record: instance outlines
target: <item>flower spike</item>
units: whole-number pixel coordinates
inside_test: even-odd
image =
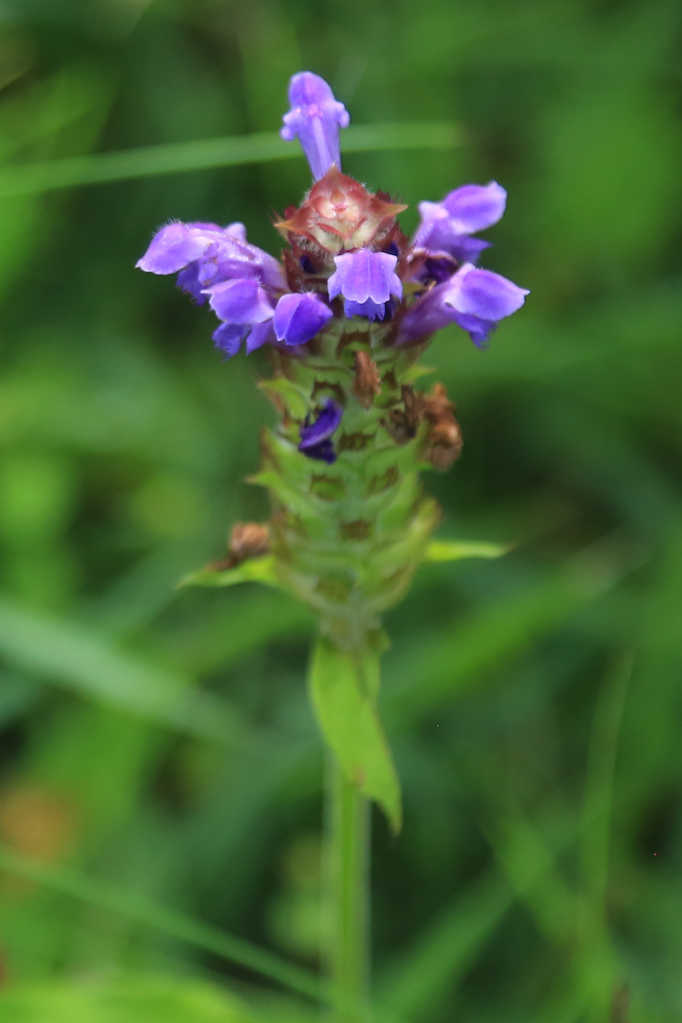
[[[315,181],[322,178],[332,165],[341,168],[339,141],[339,128],[348,126],[350,118],[344,105],[336,100],[328,83],[318,75],[305,71],[295,75],[290,79],[289,91],[290,111],[283,116],[284,123],[280,133],[286,142],[298,138],[308,160]]]
[[[454,406],[441,383],[428,392],[415,385],[421,375],[416,362],[437,330],[454,323],[481,348],[500,321],[522,307],[528,292],[502,276],[474,265],[489,243],[476,235],[499,221],[505,211],[506,193],[499,183],[467,184],[450,191],[442,201],[420,203],[420,225],[410,241],[396,220],[405,207],[386,192],[373,192],[340,169],[339,130],[350,122],[348,114],[323,78],[304,70],[291,78],[282,138],[300,141],[315,179],[300,204],[286,207],[274,225],[285,243],[281,261],[249,243],[242,223],[169,222],[156,233],[137,266],[148,273],[177,275],[177,285],[217,316],[212,341],[225,358],[266,347],[273,376],[261,385],[276,410],[276,424],[261,430],[262,469],[251,481],[268,489],[272,513],[267,527],[255,526],[255,544],[231,543],[227,562],[218,562],[197,576],[199,584],[254,579],[272,582],[317,613],[322,637],[311,667],[311,691],[320,726],[348,780],[383,807],[396,830],[400,825],[400,788],[377,716],[377,659],[382,646],[381,615],[401,598],[426,554],[441,511],[424,490],[420,474],[427,465],[444,471],[460,456],[462,437]]]

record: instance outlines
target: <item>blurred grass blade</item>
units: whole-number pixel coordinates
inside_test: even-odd
[[[275,131],[144,147],[124,151],[55,159],[6,168],[0,171],[0,196],[25,195],[61,189],[169,174],[262,163],[285,159],[302,159],[299,147],[282,141]],[[460,142],[460,132],[452,122],[407,122],[352,126],[344,136],[343,145],[344,153],[400,149],[450,149]]]
[[[428,1019],[434,1010],[459,983],[514,902],[514,894],[501,879],[489,876],[473,886],[439,918],[411,943],[406,953],[395,961],[381,977],[378,988],[379,997],[389,1005],[395,1005],[412,1019]]]
[[[17,854],[9,847],[0,842],[0,869],[49,888],[64,895],[126,917],[139,923],[156,929],[170,937],[216,955],[225,960],[259,974],[309,998],[326,1001],[328,996],[320,981],[300,967],[285,962],[274,954],[174,910],[155,903],[141,896],[128,893],[103,882],[91,880],[65,868],[48,868]]]
[[[415,724],[426,714],[432,713],[444,702],[451,700],[454,692],[479,682],[482,674],[533,646],[538,637],[550,631],[619,583],[622,579],[641,565],[646,556],[641,549],[625,547],[618,537],[608,537],[574,557],[566,566],[511,596],[501,599],[467,621],[462,621],[455,631],[429,633],[429,671],[425,673],[421,648],[400,652],[400,664],[386,670],[393,673],[394,683],[386,695],[386,716],[391,728]],[[419,686],[413,683],[419,677]]]
[[[111,705],[196,736],[224,741],[244,736],[244,727],[231,707],[205,693],[192,691],[190,679],[144,662],[118,649],[105,637],[98,636],[93,630],[71,622],[53,620],[0,599],[0,652],[9,661],[25,671]]]
[[[3,991],[2,1000],[6,1020],[25,1021],[44,1021],[48,1023],[263,1023],[283,1019],[279,1014],[275,1017],[252,1011],[225,988],[191,976],[172,977],[145,973],[131,974],[126,971],[121,976],[89,978],[84,982],[74,983],[72,979],[15,984]]]
[[[598,695],[590,740],[584,801],[581,858],[586,894],[584,909],[590,919],[584,922],[599,931],[605,926],[611,820],[614,779],[619,736],[627,692],[632,674],[634,657],[631,651],[623,654],[609,670]]]

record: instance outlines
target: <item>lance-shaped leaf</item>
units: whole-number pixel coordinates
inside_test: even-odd
[[[339,649],[326,639],[320,637],[313,651],[309,679],[311,697],[319,725],[327,742],[338,759],[348,779],[356,785],[364,796],[377,802],[385,813],[395,833],[399,831],[402,819],[400,786],[391,755],[378,715],[374,699],[378,666],[378,654],[369,648],[355,656]]]
[[[279,585],[275,568],[275,559],[271,554],[258,557],[250,558],[230,568],[218,569],[207,567],[184,577],[178,585],[179,587],[192,586],[214,587],[218,588],[231,586],[246,582],[258,582],[275,587]]]
[[[441,562],[473,558],[479,558],[490,559],[499,557],[507,553],[512,549],[513,545],[479,541],[459,541],[435,540],[430,542],[426,549],[425,560],[431,562]]]

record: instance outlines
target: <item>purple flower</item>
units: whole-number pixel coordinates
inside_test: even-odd
[[[311,72],[305,71],[292,76],[289,86],[290,111],[283,116],[284,125],[279,133],[286,142],[298,138],[310,165],[313,177],[317,180],[324,176],[333,164],[341,168],[339,145],[339,127],[346,127],[349,123],[349,115],[344,105],[336,100],[330,87],[325,80]]]
[[[271,319],[262,323],[251,326],[247,324],[234,324],[222,323],[214,332],[212,336],[215,346],[225,353],[228,358],[234,356],[240,349],[242,343],[246,338],[246,352],[249,354],[266,343],[274,343],[275,337]]]
[[[364,248],[334,257],[336,270],[328,279],[328,289],[331,300],[341,293],[345,299],[344,306],[346,316],[361,315],[373,320],[384,318],[387,303],[392,295],[399,299],[402,295],[402,284],[395,272],[397,256],[383,252],[375,252]]]
[[[273,319],[274,330],[278,340],[290,346],[304,344],[322,329],[333,315],[331,311],[320,297],[314,293],[290,294],[282,295],[277,304]]]
[[[172,222],[157,231],[144,255],[136,265],[145,271],[157,274],[178,273],[177,284],[202,304],[208,301],[223,323],[214,331],[213,338],[216,345],[229,357],[235,354],[245,339],[247,353],[276,340],[272,322],[276,299],[287,287],[279,262],[262,250],[248,243],[244,224],[235,223],[222,228],[215,224],[199,222],[190,223]]]
[[[336,456],[331,439],[332,435],[339,425],[343,415],[343,408],[332,399],[328,399],[324,407],[312,423],[307,421],[301,429],[300,441],[298,450],[309,458],[325,461],[330,464],[336,460]]]
[[[210,306],[223,322],[212,335],[215,345],[229,357],[235,356],[245,338],[247,355],[264,344],[276,340],[272,327],[273,307],[264,288],[254,279],[244,279],[224,281],[207,290]]]
[[[247,242],[244,224],[235,223],[222,228],[215,224],[198,222],[189,223],[171,222],[160,229],[153,238],[147,250],[136,266],[144,271],[164,275],[178,272],[177,285],[189,293],[202,305],[206,300],[205,290],[222,281],[251,278],[274,290],[284,290],[286,286],[279,263],[269,254]]]
[[[461,262],[474,262],[489,243],[480,239],[469,237],[473,233],[491,226],[499,221],[504,213],[506,202],[506,190],[495,182],[491,182],[487,185],[465,185],[449,193],[441,203],[426,202],[419,203],[421,221],[413,240],[414,247],[426,249],[431,252],[448,253]]]
[[[237,279],[224,281],[207,290],[210,306],[221,320],[242,324],[252,324],[261,323],[272,317],[274,310],[265,291],[255,279]]]
[[[512,314],[523,305],[528,290],[520,288],[506,278],[493,272],[476,268],[470,263],[465,265],[447,281],[434,287],[412,306],[403,319],[401,326],[400,342],[424,337],[452,322],[456,323],[470,334],[471,339],[479,347],[483,345],[499,320]]]
[[[239,350],[247,332],[247,328],[242,325],[231,325],[223,322],[214,332],[212,336],[215,346],[225,353],[228,358],[234,356]]]

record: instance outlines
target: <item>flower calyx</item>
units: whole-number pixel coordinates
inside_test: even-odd
[[[386,196],[369,192],[364,185],[332,166],[322,178],[313,185],[301,206],[287,209],[285,218],[275,223],[277,229],[293,245],[297,244],[305,248],[311,244],[331,255],[347,250],[366,247],[381,249],[389,243],[391,234],[396,226],[396,216],[407,208],[404,204],[394,203]]]

